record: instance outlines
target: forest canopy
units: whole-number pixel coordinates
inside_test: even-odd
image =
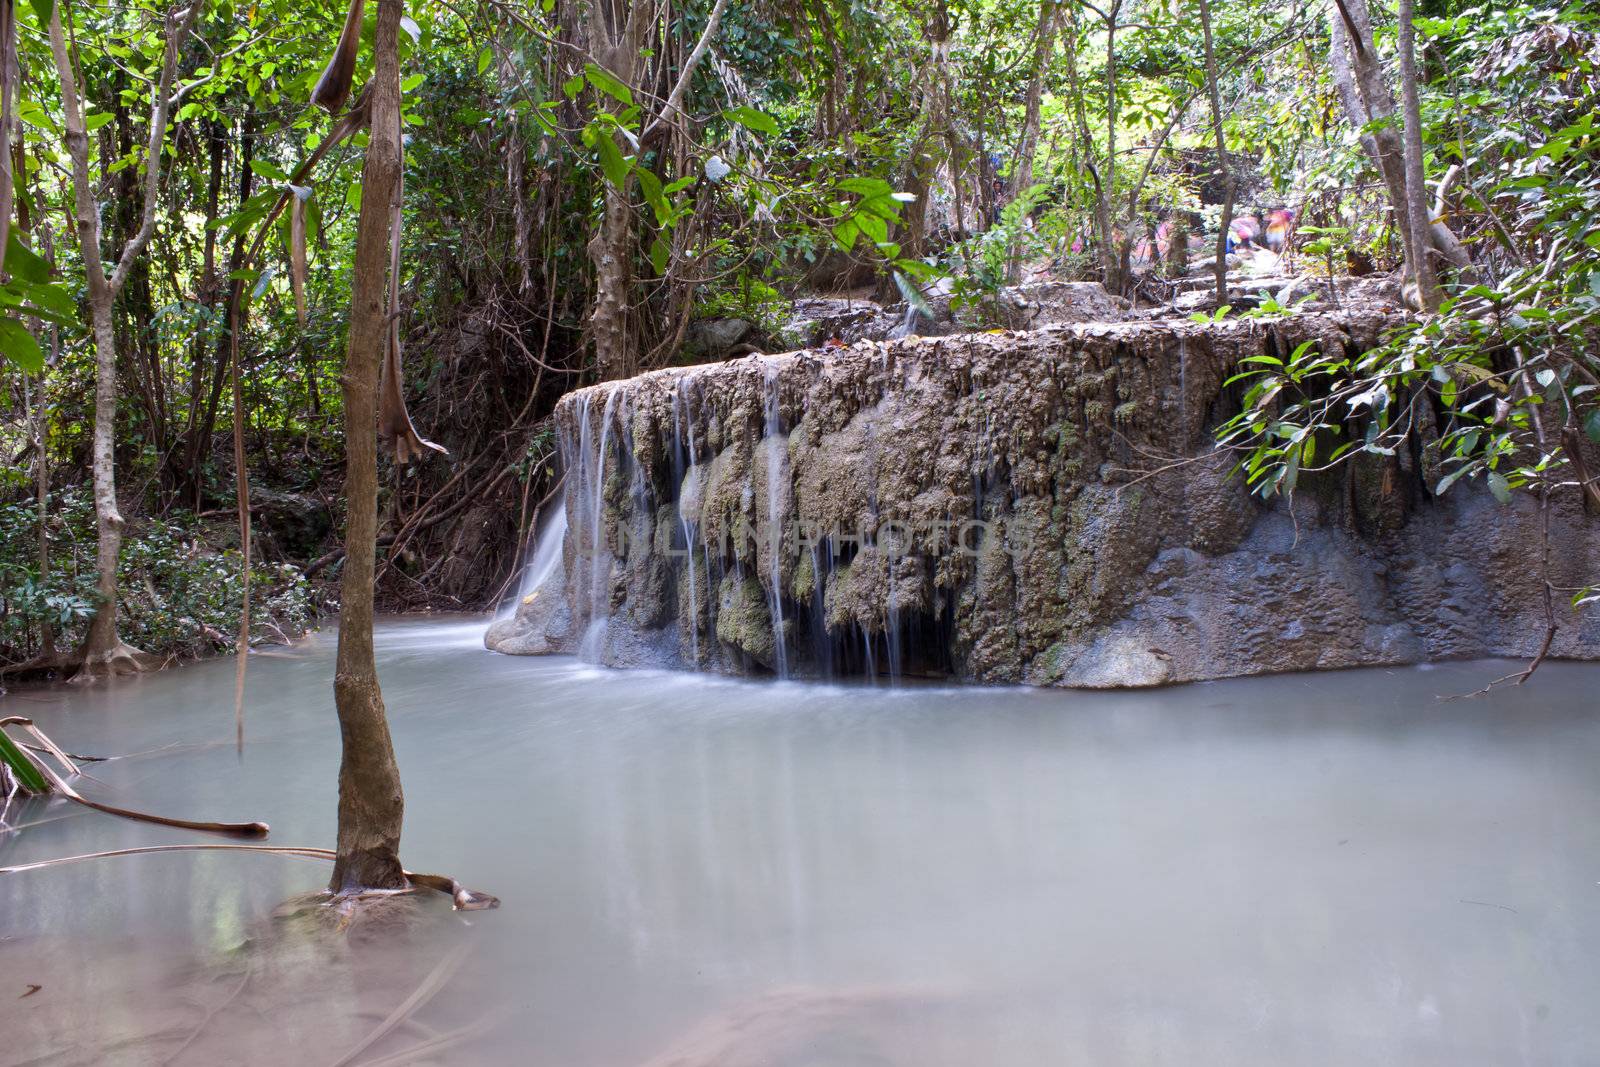
[[[1229,270],[1274,279],[1252,314],[1293,314],[1313,293],[1294,278],[1386,278],[1388,298],[1421,314],[1402,337],[1351,364],[1308,351],[1254,370],[1224,436],[1256,490],[1292,493],[1301,471],[1404,446],[1425,404],[1440,427],[1437,492],[1466,477],[1502,496],[1577,484],[1598,501],[1584,457],[1600,434],[1595,328],[1600,309],[1600,168],[1594,166],[1600,32],[1590,8],[1351,0],[919,0],[915,3],[420,0],[405,5],[398,41],[403,194],[393,223],[379,422],[390,449],[379,487],[376,580],[381,607],[477,609],[503,596],[556,477],[552,405],[571,388],[677,363],[797,347],[795,301],[844,291],[903,309],[912,324],[939,298],[981,329],[1006,288],[1052,279],[1096,281],[1129,307],[1165,306],[1216,318],[1231,314]],[[254,634],[285,635],[307,625],[342,564],[343,375],[367,150],[377,3],[0,1],[5,54],[0,369],[0,664],[57,667],[93,655],[192,653],[231,647],[252,568]]]

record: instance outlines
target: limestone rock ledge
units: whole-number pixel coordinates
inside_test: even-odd
[[[981,682],[1100,687],[1145,686],[1256,673],[1533,654],[1544,632],[1542,604],[1530,571],[1539,529],[1531,500],[1501,506],[1478,485],[1462,482],[1437,499],[1425,453],[1362,457],[1339,473],[1303,479],[1291,505],[1253,499],[1212,446],[1211,428],[1237,408],[1239,388],[1224,385],[1245,355],[1286,354],[1303,341],[1364,352],[1398,319],[1370,312],[1207,324],[1174,321],[1060,325],[1037,330],[913,339],[670,369],[575,392],[559,403],[568,514],[562,564],[541,590],[488,632],[488,647],[510,653],[580,652],[605,664],[823,676],[905,673]],[[1557,500],[1550,529],[1556,584],[1577,587],[1600,570],[1600,538],[1576,496]],[[1600,656],[1600,624],[1561,606],[1554,656]]]

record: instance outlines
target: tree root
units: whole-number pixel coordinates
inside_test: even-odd
[[[88,684],[105,678],[145,672],[161,668],[167,662],[164,657],[144,652],[120,641],[111,648],[101,652],[85,653],[79,658],[76,671],[69,680],[72,684]]]

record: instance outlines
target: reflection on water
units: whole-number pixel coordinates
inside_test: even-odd
[[[422,935],[339,949],[238,951],[279,901],[322,885],[327,868],[300,860],[223,854],[137,856],[0,879],[0,1063],[162,1063],[202,1063],[332,1062],[399,1005],[457,945],[472,953],[444,992],[355,1061],[372,1062],[488,1015],[497,1027],[424,1063],[561,1065],[1033,1067],[1044,1064],[1592,1064],[1600,1041],[1600,728],[1593,666],[1549,664],[1530,687],[1477,701],[1436,702],[1504,671],[1501,663],[1268,678],[1123,694],[909,688],[897,691],[597,670],[566,659],[516,659],[482,651],[481,624],[397,622],[380,634],[380,667],[407,791],[405,860],[501,896],[500,912],[442,917]],[[11,694],[0,711],[33,716],[69,750],[158,753],[97,767],[85,792],[175,816],[271,822],[274,843],[332,843],[337,759],[330,634],[251,660],[244,761],[232,750],[231,664],[205,663],[84,692]],[[38,802],[10,818],[34,826],[0,838],[0,864],[194,837]]]

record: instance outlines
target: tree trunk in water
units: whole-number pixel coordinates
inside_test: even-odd
[[[1199,0],[1198,7],[1203,33],[1207,88],[1214,129],[1219,171],[1223,181],[1224,199],[1215,254],[1214,271],[1217,304],[1221,307],[1227,302],[1227,275],[1226,252],[1235,192],[1231,169],[1228,163],[1210,15],[1209,0]]]
[[[120,642],[117,624],[118,607],[117,572],[124,522],[118,506],[115,473],[115,419],[117,407],[116,355],[112,319],[112,295],[103,281],[90,274],[89,299],[95,344],[96,381],[91,469],[97,526],[96,581],[97,610],[91,620],[82,652],[86,675],[137,669],[137,652]]]
[[[1430,222],[1424,173],[1422,135],[1415,49],[1415,35],[1413,14],[1414,0],[1398,0],[1398,41],[1404,117],[1403,146],[1406,199],[1404,207],[1417,256],[1414,265],[1414,277],[1418,290],[1418,301],[1422,309],[1429,312],[1438,311],[1441,301],[1438,279],[1430,251]]]
[[[334,689],[342,746],[339,786],[337,856],[329,888],[336,893],[372,888],[400,888],[408,884],[398,858],[404,806],[401,783],[376,670],[373,646],[373,605],[377,515],[377,400],[379,371],[385,335],[385,287],[392,198],[396,195],[400,170],[398,44],[402,0],[379,0],[375,34],[369,137],[363,169],[363,190],[352,276],[352,301],[343,385],[345,417],[347,511],[338,644]]]

